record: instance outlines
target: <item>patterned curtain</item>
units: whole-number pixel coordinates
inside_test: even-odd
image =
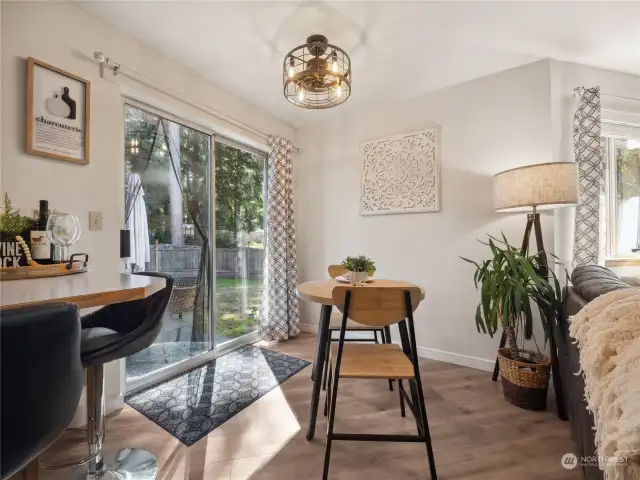
[[[579,202],[576,209],[574,247],[573,248],[573,266],[589,264],[598,264],[604,247],[604,222],[601,222],[601,211],[603,205],[604,171],[603,155],[601,133],[601,113],[600,86],[586,89],[581,87],[574,90],[580,102],[573,121],[573,143],[575,160],[578,164],[579,180]]]
[[[270,151],[268,161],[268,189],[266,254],[260,313],[259,333],[263,340],[282,340],[297,335],[300,331],[300,321],[298,299],[296,293],[297,269],[293,196],[292,161],[292,145],[290,141],[277,136],[269,136]]]

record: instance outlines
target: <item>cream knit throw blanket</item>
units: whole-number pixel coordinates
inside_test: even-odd
[[[605,480],[625,480],[631,478],[640,478],[640,287],[608,293],[593,300],[571,319],[569,331],[572,337],[576,339],[580,347],[580,363],[585,382],[585,397],[589,410],[593,413],[596,431],[595,443]]]

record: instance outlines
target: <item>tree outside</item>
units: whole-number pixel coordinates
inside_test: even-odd
[[[616,208],[617,214],[617,225],[619,241],[620,246],[620,237],[624,236],[623,242],[627,238],[626,231],[632,220],[626,214],[629,210],[628,206],[635,202],[635,237],[632,242],[635,245],[630,249],[637,251],[640,247],[640,142],[631,140],[621,139],[615,139],[615,150],[617,170],[616,174],[617,190]]]
[[[262,280],[261,274],[251,273],[257,270],[256,265],[249,266],[257,260],[261,271],[264,248],[264,198],[265,158],[220,142],[216,142],[215,149],[216,177],[215,181],[216,201],[216,250],[221,253],[236,252],[236,258],[244,272],[236,270],[230,273],[221,261],[218,266],[216,286],[216,334],[223,340],[229,337],[237,337],[253,331],[257,328]]]
[[[199,254],[209,229],[210,155],[211,137],[194,129],[173,123],[154,114],[129,105],[125,109],[125,166],[127,173],[138,173],[141,177],[147,214],[152,261],[145,268],[155,271],[154,250],[156,242],[163,247],[163,268],[176,276],[197,275]],[[225,338],[239,336],[256,328],[260,298],[261,274],[248,275],[244,264],[251,255],[248,249],[263,249],[264,237],[264,190],[265,161],[263,157],[217,141],[214,146],[215,158],[215,231],[216,255],[223,252],[216,260],[216,336]],[[205,339],[208,327],[209,315],[193,320],[190,311],[180,316],[184,322],[193,321],[193,340]],[[184,255],[193,259],[197,269],[184,271]]]
[[[176,185],[182,193],[182,223],[193,226],[195,220],[205,228],[208,228],[208,203],[209,181],[208,174],[210,151],[210,136],[196,130],[175,124],[143,110],[128,106],[125,111],[125,167],[128,173],[139,173],[144,189],[150,240],[152,244],[157,240],[161,244],[181,244],[202,245],[203,237],[193,228],[180,232],[181,238],[177,238],[171,227],[172,206],[171,185],[176,176],[175,168],[179,171],[180,183]],[[171,162],[169,149],[173,149],[175,165]],[[171,126],[177,127],[172,131]]]
[[[253,154],[216,141],[215,149],[216,169],[216,246],[220,248],[232,248],[246,245],[238,236],[240,232],[252,232],[263,229],[264,219],[263,185],[264,173],[264,162]]]

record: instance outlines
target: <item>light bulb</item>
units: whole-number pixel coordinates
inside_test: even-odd
[[[162,144],[162,149],[165,151],[167,151],[167,147],[165,143]]]
[[[304,89],[301,88],[298,93],[298,100],[302,102],[305,98],[305,93]]]
[[[331,69],[333,73],[338,73],[338,61],[336,52],[334,52],[332,56],[332,64]]]
[[[340,98],[342,94],[342,89],[340,85],[339,84],[336,88],[336,94],[338,98]]]
[[[291,57],[288,71],[288,75],[291,79],[295,74],[295,72],[294,59],[292,58]]]

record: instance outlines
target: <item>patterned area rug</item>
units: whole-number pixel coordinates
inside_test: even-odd
[[[283,354],[252,346],[244,346],[179,376],[127,397],[126,403],[166,430],[186,445],[190,446],[252,403],[307,366],[309,362]]]

